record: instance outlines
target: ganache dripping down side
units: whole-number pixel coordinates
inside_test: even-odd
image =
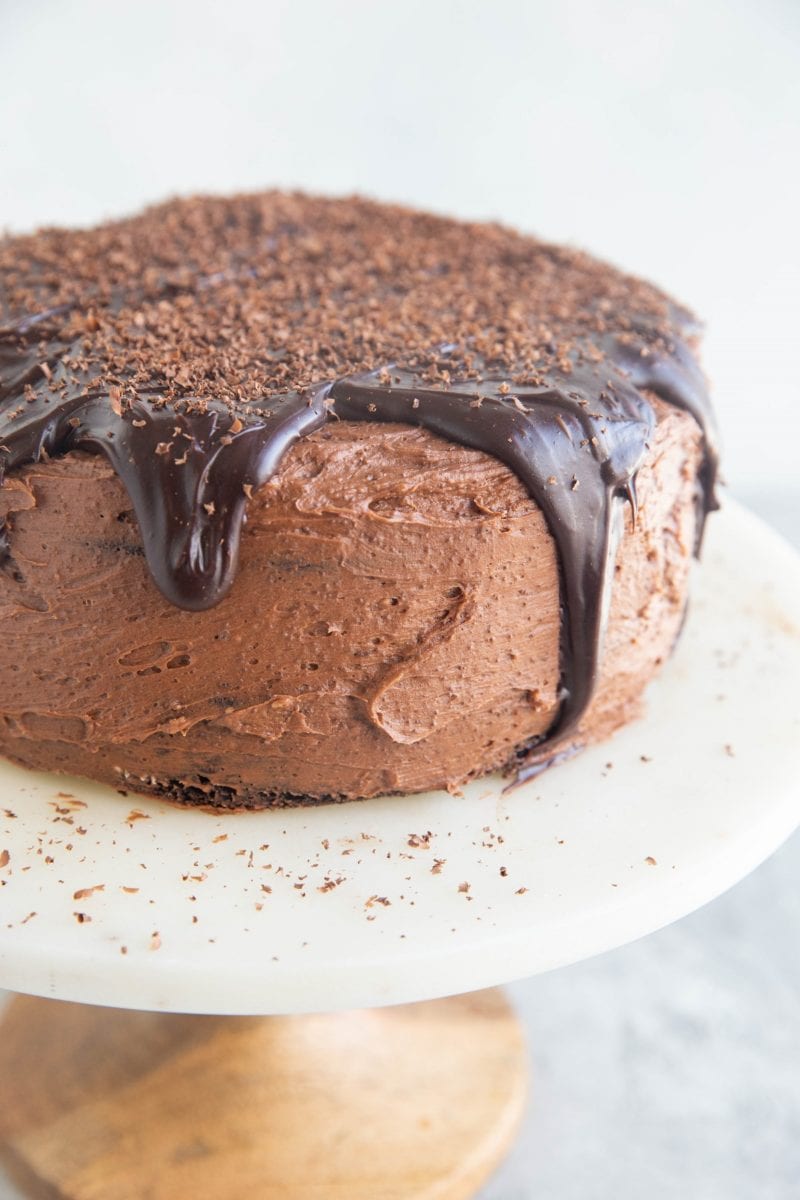
[[[235,578],[240,534],[250,494],[274,474],[290,445],[331,419],[407,423],[495,457],[513,470],[542,510],[557,547],[562,589],[561,706],[557,719],[542,741],[521,751],[520,779],[541,770],[542,747],[575,728],[594,694],[602,645],[604,613],[612,574],[616,509],[626,501],[635,510],[635,483],[656,421],[647,392],[694,415],[703,432],[705,449],[698,490],[698,543],[706,513],[715,508],[716,452],[711,411],[702,375],[687,345],[676,337],[667,351],[655,345],[646,326],[574,348],[570,360],[523,385],[507,382],[514,375],[479,369],[477,377],[433,387],[419,371],[394,364],[324,382],[302,394],[292,393],[238,406],[189,398],[169,404],[142,389],[124,411],[114,390],[99,388],[92,376],[59,375],[72,347],[58,338],[58,312],[48,312],[0,331],[0,482],[15,467],[79,450],[103,454],[122,480],[134,508],[151,577],[169,602],[187,610],[203,610],[221,601]]]
[[[337,415],[342,419],[404,422],[419,425],[440,436],[494,456],[513,470],[542,510],[557,547],[562,589],[562,627],[560,640],[561,708],[544,741],[549,743],[574,729],[589,705],[597,680],[615,554],[614,531],[616,509],[621,502],[629,503],[636,517],[636,475],[645,458],[656,418],[647,391],[693,415],[703,431],[704,457],[698,484],[697,548],[701,540],[705,516],[717,507],[715,490],[717,461],[711,408],[702,376],[686,345],[680,344],[669,357],[652,350],[643,339],[607,340],[602,360],[578,352],[567,370],[549,370],[538,384],[511,387],[503,378],[487,376],[475,381],[453,382],[446,391],[421,388],[413,373],[391,368],[335,382],[329,392]],[[533,765],[519,769],[519,781],[538,773],[541,741],[520,752]]]

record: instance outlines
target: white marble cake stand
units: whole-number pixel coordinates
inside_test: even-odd
[[[500,779],[480,780],[458,797],[438,793],[311,809],[221,816],[185,810],[77,780],[0,766],[0,985],[16,991],[126,1009],[209,1014],[295,1014],[397,1005],[473,991],[573,962],[649,933],[711,900],[762,862],[800,823],[800,561],[778,536],[730,502],[710,523],[702,568],[696,574],[690,615],[678,650],[649,694],[646,716],[610,740],[509,794]],[[411,1072],[392,1100],[375,1098],[331,1145],[348,1145],[354,1128],[367,1129],[367,1141],[344,1155],[318,1177],[292,1169],[269,1197],[466,1197],[507,1143],[523,1094],[518,1038],[507,1010],[491,995],[384,1013],[359,1014],[355,1037],[352,1013],[305,1019],[319,1038],[312,1075],[323,1059],[337,1064],[329,1091],[339,1089],[372,1033],[377,1047],[393,1047],[390,1076]],[[63,1129],[64,1115],[21,1107],[23,1131],[0,1120],[14,1166],[72,1198],[128,1196],[109,1187],[110,1176],[130,1174],[137,1155],[117,1162],[119,1143],[107,1129],[105,1182],[96,1193],[84,1179],[97,1159],[96,1133],[86,1147],[79,1181],[62,1179],[48,1157],[53,1145],[75,1145],[83,1128]],[[245,1179],[229,1146],[224,1170],[204,1193],[213,1155],[172,1154],[180,1137],[161,1113],[146,1136],[164,1135],[164,1154],[148,1183],[139,1178],[129,1195],[234,1197],[275,1171],[275,1145]],[[422,1044],[437,1081],[440,1120],[428,1114],[426,1159],[410,1180],[396,1163],[363,1176],[375,1146],[396,1142],[397,1120],[421,1088],[416,1049]],[[91,1010],[93,1026],[72,1015],[42,1069],[52,1077],[94,1076],[82,1058],[95,1030],[111,1056],[131,1040],[130,1026]],[[37,1039],[65,1006],[18,1001],[14,1059],[0,1062],[0,1078],[26,1069],[24,1029]],[[247,1052],[273,1064],[279,1022],[248,1023],[248,1037],[262,1039]],[[441,1164],[430,1146],[441,1148],[468,1091],[475,1103]],[[299,1108],[303,1158],[316,1097],[304,1095]],[[226,1021],[209,1034],[222,1063],[233,1050],[217,1046],[238,1023]],[[50,1139],[38,1160],[30,1146],[32,1123]],[[358,1095],[384,1087],[386,1073],[353,1084]],[[380,1105],[389,1124],[382,1132],[372,1127]],[[53,1058],[72,1045],[71,1069]],[[469,1089],[462,1076],[468,1068],[482,1083]],[[106,1091],[134,1086],[114,1076]],[[219,1069],[214,1067],[212,1093],[219,1098]],[[446,1097],[445,1078],[458,1090]]]

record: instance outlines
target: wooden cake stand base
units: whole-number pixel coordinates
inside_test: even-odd
[[[5,1165],[25,1193],[51,1200],[396,1200],[464,1200],[471,1197],[509,1149],[522,1114],[526,1089],[525,1050],[520,1026],[501,992],[495,989],[442,1000],[336,1014],[275,1017],[224,1017],[130,1012],[29,997],[15,997],[0,1024],[0,1137]]]

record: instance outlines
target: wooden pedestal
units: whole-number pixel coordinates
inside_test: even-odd
[[[6,1166],[25,1192],[52,1200],[392,1200],[467,1200],[508,1151],[521,1116],[526,1088],[525,1053],[520,1027],[501,992],[492,990],[459,997],[392,1008],[323,1015],[256,1018],[188,1016],[120,1011],[28,997],[15,998],[0,1025],[0,1137]]]

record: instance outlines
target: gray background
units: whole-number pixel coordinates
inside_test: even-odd
[[[797,330],[800,313],[800,6],[793,0],[533,0],[405,0],[401,3],[323,0],[227,1],[143,0],[131,6],[91,0],[0,0],[0,228],[23,230],[42,223],[88,223],[176,193],[288,186],[337,193],[360,191],[460,215],[495,218],[584,247],[663,284],[707,319],[705,361],[715,387],[730,490],[800,545],[800,474],[797,469]],[[522,1137],[480,1200],[797,1200],[800,1193],[800,841],[797,837],[750,878],[705,909],[641,942],[511,989],[532,1046],[533,1096]],[[0,1179],[0,1200],[15,1196]]]

